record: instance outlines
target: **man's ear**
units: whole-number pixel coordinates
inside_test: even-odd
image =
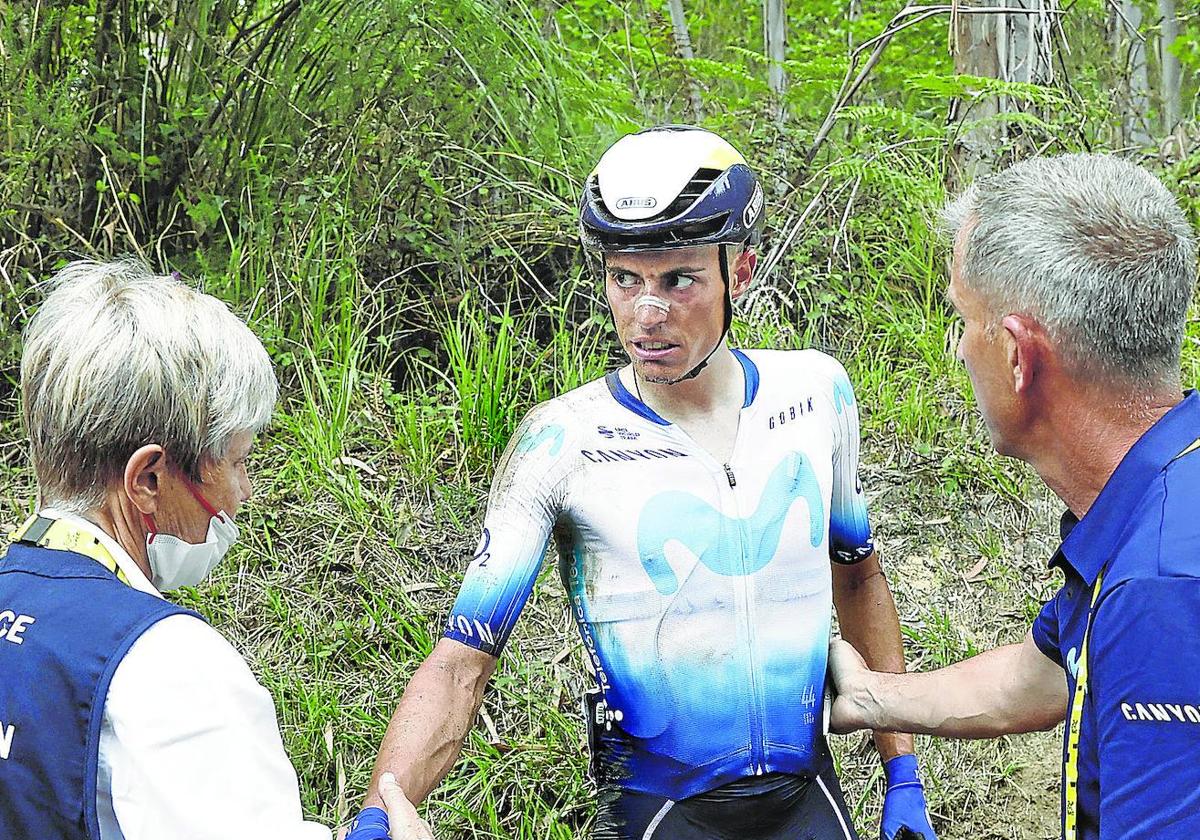
[[[140,513],[151,515],[156,514],[160,500],[161,477],[166,469],[166,461],[165,450],[157,444],[148,444],[136,450],[126,463],[123,479],[124,492]]]
[[[731,299],[736,299],[748,290],[752,282],[757,261],[757,254],[753,248],[746,248],[737,256],[732,267],[731,287],[730,292]]]
[[[1046,364],[1046,334],[1043,326],[1030,316],[1023,314],[1009,314],[1003,318],[1001,323],[1007,340],[1008,362],[1012,378],[1014,393],[1026,396]]]

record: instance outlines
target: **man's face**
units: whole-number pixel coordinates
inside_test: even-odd
[[[200,468],[201,482],[192,486],[216,511],[223,511],[235,518],[241,505],[252,496],[252,488],[247,469],[247,459],[253,447],[254,436],[247,431],[233,435],[226,457],[215,461],[205,461]],[[155,518],[158,529],[194,544],[202,543],[206,538],[211,517],[189,489],[188,484],[178,472],[172,470],[171,479],[162,482],[162,498]]]
[[[957,357],[965,366],[994,448],[1002,455],[1015,455],[1013,441],[1019,415],[1019,405],[1009,356],[1007,334],[988,307],[985,298],[964,282],[961,271],[961,243],[956,241],[950,269],[950,281],[947,296],[962,321],[962,332],[957,345]]]
[[[622,346],[630,358],[639,377],[647,382],[673,382],[687,374],[707,356],[721,337],[725,314],[725,289],[720,267],[718,246],[710,245],[649,252],[607,254],[605,258],[605,284],[607,297]],[[743,254],[731,268],[731,273],[739,273],[745,258]]]

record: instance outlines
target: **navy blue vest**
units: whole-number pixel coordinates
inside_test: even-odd
[[[77,554],[14,543],[0,560],[0,839],[100,840],[96,804],[96,790],[99,738],[107,690],[118,664],[141,634],[163,618],[189,611],[125,585],[98,562]]]

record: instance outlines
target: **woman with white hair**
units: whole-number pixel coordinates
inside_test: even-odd
[[[133,261],[72,263],[55,276],[52,291],[27,327],[21,369],[23,413],[39,488],[38,510],[17,532],[0,564],[0,837],[13,838],[159,840],[249,837],[279,840],[329,840],[329,829],[303,820],[296,775],[284,752],[272,701],[236,650],[198,615],[166,601],[160,593],[199,584],[239,537],[235,519],[252,492],[246,463],[257,435],[271,418],[279,388],[261,341],[221,302]]]

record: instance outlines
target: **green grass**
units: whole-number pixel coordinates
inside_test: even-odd
[[[209,281],[248,312],[279,366],[285,389],[279,411],[252,464],[257,494],[243,521],[243,542],[204,587],[183,593],[180,601],[203,612],[238,646],[275,699],[286,746],[299,774],[306,812],[330,823],[344,820],[363,792],[376,747],[406,680],[436,641],[475,539],[494,461],[522,413],[533,404],[600,375],[612,361],[608,324],[586,275],[537,305],[495,306],[473,296],[421,315],[433,338],[395,358],[380,350],[379,323],[402,323],[360,271],[354,250],[344,247],[313,268],[309,261],[329,244],[320,224],[293,254],[240,263],[238,271]],[[842,357],[852,374],[863,415],[864,480],[885,561],[902,617],[910,662],[925,668],[945,665],[998,643],[1018,640],[1056,583],[1043,567],[1054,540],[1054,506],[1024,468],[992,454],[951,347],[955,326],[942,297],[942,253],[914,215],[901,239],[869,231],[850,243],[854,272],[813,282],[789,260],[739,307],[734,335],[741,346],[820,347]],[[571,838],[587,832],[595,793],[587,777],[577,699],[589,678],[561,588],[548,567],[504,658],[462,760],[426,808],[443,838]],[[1043,787],[1057,767],[1054,734],[985,744],[920,740],[933,809],[945,838],[979,836],[1002,802],[1036,835],[1057,810],[1053,793],[1027,797],[1031,773]],[[883,789],[875,758],[858,735],[834,744],[860,832],[873,835]],[[28,507],[32,489],[10,400],[2,420],[0,520],[13,525]],[[1196,323],[1192,322],[1186,370],[1197,372]]]

